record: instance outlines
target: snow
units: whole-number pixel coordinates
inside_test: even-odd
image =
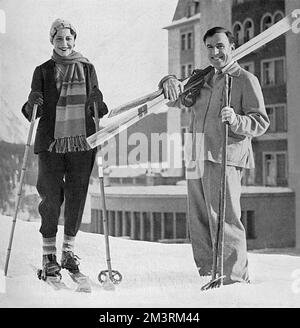
[[[39,267],[41,260],[41,241],[38,222],[26,222],[18,219],[16,226],[8,273],[8,277],[0,276],[0,308],[22,307],[29,308],[37,307],[46,308],[77,308],[81,307],[92,308],[142,308],[146,307],[159,308],[214,308],[273,307],[300,307],[300,250],[290,249],[249,251],[249,262],[252,284],[236,284],[202,292],[200,289],[210,278],[198,276],[192,257],[191,246],[187,244],[163,244],[128,240],[114,237],[110,237],[111,256],[113,269],[119,271],[123,277],[121,283],[112,291],[104,290],[97,279],[99,272],[106,269],[105,252],[105,247],[103,235],[79,232],[76,241],[76,252],[81,258],[81,267],[84,272],[89,275],[92,282],[92,294],[84,294],[69,290],[54,291],[51,287],[37,279],[32,266]],[[0,216],[0,271],[4,270],[4,265],[12,221],[11,217]],[[75,285],[66,273],[62,271],[64,280],[69,287],[76,289]],[[63,227],[59,225],[58,238],[58,251],[62,242]]]

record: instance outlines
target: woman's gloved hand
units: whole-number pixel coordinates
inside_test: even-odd
[[[102,93],[99,89],[98,87],[94,87],[91,92],[88,99],[88,106],[91,111],[93,116],[94,116],[94,104],[95,102],[98,109],[98,113],[100,119],[101,118],[108,113],[108,110],[106,105],[103,101],[103,97]]]
[[[38,117],[40,117],[42,115],[43,105],[44,102],[42,93],[37,91],[31,91],[28,97],[28,100],[24,107],[23,112],[25,116],[28,120],[31,120],[31,118],[33,110],[34,105],[36,104],[38,105],[37,116]]]
[[[42,106],[43,104],[43,97],[42,93],[35,91],[31,91],[28,98],[28,104],[32,109],[35,103],[36,104],[39,106]]]

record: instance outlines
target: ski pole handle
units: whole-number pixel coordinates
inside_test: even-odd
[[[231,99],[232,80],[232,78],[227,74],[225,74],[225,105],[226,107],[230,107]]]
[[[98,176],[99,178],[103,178],[104,177],[103,168],[102,157],[100,153],[100,146],[97,146],[97,150],[98,150],[97,154],[97,158]],[[99,130],[99,119],[98,110],[96,102],[93,102],[93,106],[95,122],[95,127],[97,133]]]

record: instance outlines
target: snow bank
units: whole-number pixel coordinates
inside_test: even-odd
[[[93,290],[91,294],[82,294],[72,291],[54,291],[51,287],[37,279],[32,266],[39,267],[41,262],[41,241],[39,231],[39,223],[18,221],[16,227],[9,268],[8,277],[3,277],[3,271],[11,226],[11,217],[0,216],[0,270],[2,274],[0,280],[0,307],[4,308],[17,307],[58,307],[113,308],[140,308],[144,307],[161,308],[196,308],[225,307],[229,308],[238,307],[300,307],[300,251],[292,250],[266,250],[254,252],[249,252],[249,261],[252,281],[249,285],[237,284],[203,292],[199,289],[210,279],[198,276],[192,257],[191,246],[187,244],[164,244],[127,240],[110,236],[112,267],[123,275],[123,280],[114,291],[107,291],[103,289],[97,279],[98,273],[106,268],[104,239],[102,235],[79,232],[76,244],[76,253],[82,258],[81,263],[82,270],[91,277]],[[72,290],[76,287],[67,274],[63,271],[63,279]],[[63,230],[59,226],[58,239],[58,250],[60,253]]]

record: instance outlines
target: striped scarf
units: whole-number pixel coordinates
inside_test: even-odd
[[[60,86],[60,93],[56,108],[56,115],[54,135],[54,140],[49,147],[49,151],[53,150],[58,153],[72,152],[89,150],[90,148],[86,140],[85,109],[85,105],[87,97],[86,92],[86,82],[84,72],[83,63],[87,63],[89,61],[79,53],[74,51],[72,54],[66,57],[62,57],[53,51],[52,59],[54,60],[58,68],[58,74],[59,80],[57,81]]]

